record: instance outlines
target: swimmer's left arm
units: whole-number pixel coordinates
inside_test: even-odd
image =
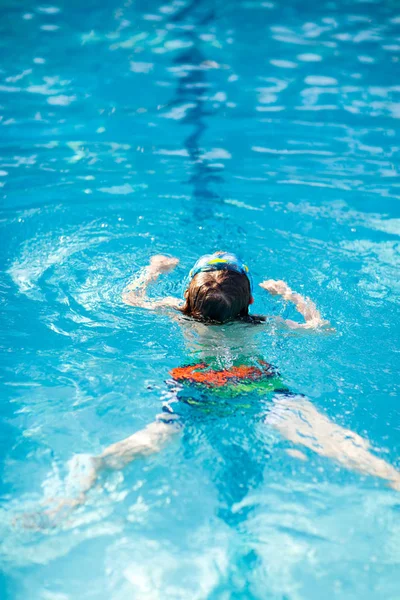
[[[295,306],[297,310],[305,319],[305,323],[298,323],[295,321],[289,319],[285,319],[284,322],[290,329],[316,329],[330,325],[329,321],[324,320],[321,315],[314,302],[310,299],[295,292],[282,280],[271,280],[273,279],[264,281],[259,286],[266,290],[272,295],[279,295],[285,300],[292,302]]]
[[[157,280],[161,273],[167,273],[171,271],[175,268],[179,261],[178,259],[160,255],[156,255],[151,258],[150,263],[142,272],[140,276],[135,278],[132,282],[127,285],[122,294],[122,299],[124,303],[134,307],[139,307],[154,310],[161,308],[171,308],[178,309],[180,305],[180,301],[176,298],[172,297],[168,297],[158,300],[150,300],[147,296],[147,290],[149,285]]]

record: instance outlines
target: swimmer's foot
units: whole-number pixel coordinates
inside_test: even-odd
[[[400,492],[400,474],[399,477],[389,482],[389,487],[398,492]]]
[[[50,504],[52,506],[46,509],[23,514],[13,519],[13,526],[20,525],[23,529],[38,530],[53,529],[57,527],[68,518],[74,509],[83,503],[83,498],[65,498],[63,499],[48,499],[42,504],[45,506]]]
[[[162,255],[154,255],[150,261],[150,265],[149,269],[152,274],[157,275],[161,273],[167,273],[171,271],[176,267],[179,262],[179,259]]]

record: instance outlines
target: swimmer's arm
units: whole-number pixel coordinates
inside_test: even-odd
[[[161,255],[156,255],[151,258],[150,263],[142,272],[140,276],[136,278],[126,286],[122,294],[122,299],[125,304],[136,307],[146,308],[150,310],[155,310],[161,308],[171,308],[178,309],[180,305],[180,301],[176,298],[172,297],[168,297],[158,300],[150,300],[147,296],[147,290],[149,285],[157,280],[161,273],[167,273],[173,270],[179,262],[177,258],[172,258]]]
[[[273,279],[264,281],[259,286],[266,290],[272,295],[280,295],[284,300],[292,302],[295,306],[297,311],[304,317],[306,323],[298,323],[295,321],[289,319],[285,319],[284,322],[289,328],[294,329],[317,329],[317,328],[329,326],[329,322],[322,319],[321,315],[315,304],[312,300],[293,291],[285,282],[280,280],[271,280]]]

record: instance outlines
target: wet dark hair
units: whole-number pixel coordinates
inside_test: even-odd
[[[228,270],[216,270],[218,271],[201,272],[193,277],[185,294],[186,301],[181,311],[186,315],[205,322],[214,323],[224,323],[235,320],[252,320],[249,314],[249,305],[252,299],[249,280],[246,275]]]

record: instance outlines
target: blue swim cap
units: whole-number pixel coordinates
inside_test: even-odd
[[[194,276],[201,272],[205,272],[223,270],[230,270],[247,276],[250,286],[250,292],[253,293],[253,281],[247,265],[233,253],[222,252],[220,251],[213,254],[208,254],[200,257],[190,271],[188,276],[185,281],[185,290],[187,289]]]

